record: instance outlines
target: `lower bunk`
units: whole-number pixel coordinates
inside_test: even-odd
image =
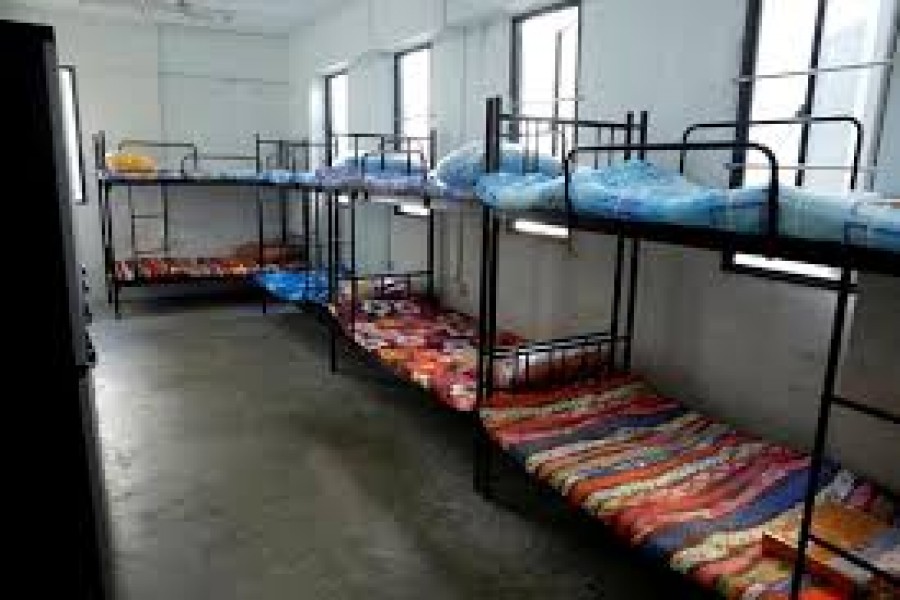
[[[137,259],[116,261],[114,268],[115,281],[121,285],[139,285],[143,283],[160,283],[190,280],[225,278],[244,278],[256,272],[259,268],[258,260],[246,258],[232,257],[227,258],[205,257],[179,258],[171,257],[145,257]]]
[[[526,471],[635,548],[728,599],[781,599],[789,596],[792,561],[811,459],[802,452],[763,440],[691,410],[675,400],[660,395],[637,376],[613,376],[603,383],[574,385],[541,392],[501,392],[493,394],[479,411],[487,435]],[[845,560],[816,548],[810,555],[803,599],[900,598],[895,576],[900,575],[900,505],[892,494],[831,462],[820,477],[814,531],[841,547],[878,564],[894,580],[871,577]]]
[[[479,327],[476,318],[445,306],[427,294],[409,293],[409,283],[400,278],[378,281],[376,291],[360,289],[352,294],[345,286],[337,302],[328,307],[336,329],[355,346],[360,348],[400,378],[415,384],[432,394],[441,403],[456,411],[467,412],[474,410],[477,394]],[[531,344],[523,337],[508,331],[498,331],[495,344],[503,349],[507,357],[494,362],[494,380],[499,385],[509,385],[519,380],[552,382],[555,378],[597,369],[604,360],[608,336],[603,333],[580,336],[574,344],[570,340]]]
[[[370,355],[400,378],[414,383],[432,394],[441,403],[457,411],[472,411],[475,405],[478,340],[478,324],[475,318],[448,308],[424,294],[405,294],[393,297],[389,294],[381,294],[377,297],[351,300],[345,293],[330,309],[335,325],[347,339]],[[522,340],[509,332],[500,335],[504,343],[516,343]]]

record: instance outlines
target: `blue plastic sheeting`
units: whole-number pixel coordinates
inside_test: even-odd
[[[852,243],[873,248],[900,252],[900,201],[879,200],[861,203],[856,207],[854,218],[848,226],[848,236]]]
[[[258,273],[254,277],[255,283],[266,290],[275,297],[285,302],[307,302],[326,303],[329,298],[329,289],[328,272],[324,270],[314,270],[312,271],[293,272],[275,271]]]
[[[573,211],[583,215],[711,228],[749,234],[762,234],[768,230],[767,186],[758,186],[729,190],[704,186],[690,181],[679,174],[639,160],[632,161],[601,169],[581,168],[571,175],[569,193]],[[779,188],[779,232],[783,235],[808,239],[840,242],[896,251],[900,249],[900,204],[886,201],[871,193],[825,194],[789,186]],[[565,209],[565,178],[536,174],[491,173],[480,177],[475,187],[476,196],[485,204],[502,209]]]
[[[384,154],[374,154],[361,157],[347,157],[338,161],[335,168],[351,170],[361,174],[364,167],[366,175],[377,172],[400,175],[416,175],[423,176],[427,170],[427,166],[417,154],[408,155],[404,153],[393,152]]]
[[[472,188],[485,172],[484,142],[472,142],[446,155],[438,164],[435,170],[435,176],[442,183],[449,186]],[[522,145],[504,142],[501,145],[501,158],[499,172],[516,174],[537,173],[550,176],[558,176],[562,174],[562,167],[558,158],[544,154],[535,154],[534,149],[527,149]]]
[[[553,177],[537,173],[523,175],[507,173],[490,173],[480,177],[475,186],[475,194],[483,203],[496,208],[521,210],[542,208],[551,209],[564,208],[564,177]]]

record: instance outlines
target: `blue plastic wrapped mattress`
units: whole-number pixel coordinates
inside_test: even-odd
[[[574,211],[582,215],[710,228],[749,234],[762,234],[768,230],[768,186],[756,186],[732,190],[710,187],[692,182],[676,172],[639,160],[631,160],[614,166],[598,169],[582,168],[571,174],[569,196]],[[900,205],[895,201],[886,201],[871,193],[825,194],[789,186],[779,188],[779,230],[782,235],[817,240],[841,242],[889,250],[900,250]],[[520,174],[499,172],[482,175],[476,183],[475,192],[481,202],[499,209],[565,209],[565,178],[536,173]]]
[[[472,189],[485,173],[484,142],[475,142],[469,143],[445,156],[438,164],[435,170],[436,180],[450,187],[462,189]],[[550,155],[535,153],[534,149],[530,149],[518,144],[502,142],[499,173],[520,174],[536,173],[554,178],[562,174],[562,163],[555,157]]]
[[[329,299],[329,289],[328,272],[324,270],[314,270],[297,272],[281,271],[270,271],[257,273],[254,277],[255,283],[275,297],[285,302],[305,302],[326,303]]]

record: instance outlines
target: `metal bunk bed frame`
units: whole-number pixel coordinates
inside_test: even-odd
[[[725,122],[701,123],[686,129],[681,143],[666,144],[648,143],[644,129],[638,142],[627,139],[626,143],[575,147],[568,154],[566,161],[566,207],[563,215],[548,211],[530,211],[542,219],[568,226],[571,231],[579,230],[616,235],[618,240],[614,288],[621,286],[622,248],[625,236],[633,240],[627,315],[626,338],[629,349],[633,330],[640,240],[658,241],[702,249],[764,253],[772,257],[811,261],[840,267],[841,276],[836,288],[837,295],[811,456],[810,477],[805,491],[797,554],[792,570],[790,584],[790,600],[799,600],[810,546],[816,544],[895,586],[900,586],[900,579],[866,560],[814,534],[811,530],[818,486],[824,462],[829,426],[834,407],[863,414],[875,420],[900,425],[900,416],[855,400],[841,397],[836,388],[855,269],[900,277],[900,266],[896,253],[829,242],[788,238],[779,234],[778,174],[780,166],[773,152],[765,146],[743,139],[729,141],[688,142],[692,133],[705,129],[745,129],[753,125],[831,122],[848,122],[856,129],[856,143],[850,167],[851,187],[855,188],[860,167],[863,127],[858,120],[848,117],[803,117],[805,118],[743,123]],[[622,153],[627,157],[636,152],[642,158],[649,152],[679,152],[682,173],[686,154],[693,151],[732,151],[737,158],[752,149],[760,151],[766,158],[770,180],[767,207],[769,228],[762,234],[754,236],[703,228],[577,215],[573,210],[569,196],[571,170],[579,155],[590,154],[596,159],[601,154]],[[500,231],[498,216],[487,206],[484,210],[480,304],[482,343],[479,354],[479,393],[476,407],[476,454],[474,476],[475,490],[489,498],[490,443],[477,409],[497,388],[492,374],[494,362],[509,353],[494,346],[497,312],[497,243]],[[502,124],[514,121],[516,116],[502,114],[500,97],[487,100],[486,126],[487,164],[489,172],[498,168]],[[618,336],[612,335],[606,340],[614,356]],[[630,350],[626,350],[623,366],[628,371],[631,361]],[[620,292],[616,289],[613,310],[617,310]]]
[[[158,255],[167,256],[171,249],[169,236],[171,216],[170,187],[255,187],[256,193],[258,235],[263,235],[264,217],[261,194],[262,187],[280,187],[257,178],[221,178],[188,175],[190,167],[197,172],[202,161],[218,161],[243,162],[256,166],[257,176],[261,173],[263,145],[257,136],[255,155],[235,155],[203,154],[196,143],[128,139],[120,141],[117,147],[120,152],[126,149],[181,150],[186,152],[180,160],[180,173],[149,174],[145,177],[110,173],[106,168],[105,159],[107,148],[106,132],[101,131],[93,136],[93,141],[98,187],[98,206],[100,214],[101,234],[108,302],[113,305],[116,318],[121,318],[121,293],[124,288],[227,281],[245,281],[247,276],[172,276],[155,280],[145,279],[136,274],[133,280],[122,281],[117,277],[114,220],[111,198],[114,189],[124,187],[126,191],[130,226],[131,259],[135,259],[141,255]],[[143,250],[137,248],[137,222],[149,219],[158,219],[161,227],[161,241],[159,249]],[[160,209],[158,213],[138,213],[134,204],[133,191],[135,187],[158,188],[160,195]],[[281,198],[281,240],[287,239],[286,196]],[[261,268],[263,264],[263,239],[259,238]]]
[[[301,244],[303,269],[325,268],[324,251],[329,243],[328,239],[322,240],[322,234],[320,201],[322,193],[319,187],[290,182],[274,185],[278,193],[280,212],[280,233],[282,246],[288,247],[288,213],[287,206],[292,194],[302,193],[301,234]],[[274,168],[292,173],[309,172],[312,167],[312,150],[317,149],[325,150],[324,167],[331,166],[331,144],[327,142],[313,142],[306,138],[299,140],[277,139],[266,139],[257,135],[255,139],[256,149],[256,164],[257,174]],[[258,186],[257,191],[257,201],[259,236],[259,248],[260,264],[266,266],[263,259],[265,251],[265,223],[262,198],[264,186]],[[261,299],[263,313],[267,312],[270,300],[267,293],[263,293]],[[274,153],[267,156],[265,150],[269,147],[274,148]]]
[[[330,300],[332,306],[338,306],[341,280],[349,282],[350,290],[350,332],[355,328],[358,287],[361,282],[373,282],[375,289],[385,290],[393,285],[396,293],[412,294],[414,289],[413,281],[425,280],[425,296],[433,300],[435,296],[434,238],[435,226],[434,209],[427,191],[419,195],[428,211],[426,226],[426,263],[424,269],[402,272],[363,274],[357,273],[356,218],[357,203],[361,199],[369,202],[372,197],[364,182],[366,167],[369,158],[379,157],[382,170],[388,154],[404,154],[407,159],[407,172],[412,174],[413,160],[416,156],[424,166],[423,183],[427,174],[434,166],[437,146],[436,131],[432,129],[427,137],[405,135],[393,133],[362,133],[332,134],[331,152],[337,152],[340,138],[347,138],[351,143],[352,157],[361,168],[362,179],[339,190],[332,190],[327,197],[328,227],[327,238],[333,242],[329,244],[328,261]],[[339,337],[347,337],[350,348],[359,349],[366,359],[376,360],[374,355],[358,346],[352,336],[344,334],[339,314],[330,315],[330,330],[329,363],[331,372],[337,372],[337,346]],[[341,235],[341,221],[338,197],[345,192],[349,198],[349,234],[347,240],[349,248],[349,273],[343,276],[338,273],[344,245]],[[361,151],[360,144],[367,141],[378,141],[375,151]],[[405,195],[391,192],[389,197],[399,197]]]

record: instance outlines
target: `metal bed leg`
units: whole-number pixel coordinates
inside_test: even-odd
[[[338,242],[335,238],[338,234],[337,229],[336,217],[338,210],[336,206],[336,199],[334,194],[329,194],[327,198],[327,223],[328,267],[331,301],[336,310],[331,320],[329,345],[329,365],[331,373],[337,373],[337,339],[340,315],[338,310],[339,302],[338,276],[336,266],[339,260],[336,250]]]
[[[481,267],[479,293],[479,332],[478,342],[476,403],[472,414],[474,439],[473,444],[474,457],[473,474],[473,486],[477,494],[487,498],[491,495],[486,475],[489,468],[488,461],[485,456],[489,451],[487,436],[479,412],[489,388],[486,377],[486,364],[490,359],[490,344],[488,340],[488,297],[489,275],[491,271],[489,267],[490,255],[492,213],[490,207],[484,207],[482,213]]]
[[[852,282],[852,271],[848,268],[843,268],[841,277],[835,311],[823,389],[820,403],[810,467],[810,471],[804,503],[803,515],[800,528],[797,558],[792,570],[790,600],[799,600],[801,595],[802,581],[810,542],[811,530],[820,473],[823,463],[831,410],[835,393],[834,389],[838,372]]]
[[[116,320],[121,319],[121,302],[120,297],[121,291],[118,283],[114,283],[112,287],[112,296],[114,311],[114,315]]]
[[[431,207],[430,199],[426,198],[425,205],[429,210],[427,220],[427,280],[426,285],[428,298],[434,300],[435,298],[435,245],[434,241],[435,227],[435,218],[434,211]]]
[[[623,367],[626,372],[631,372],[636,309],[636,302],[638,287],[638,282],[640,255],[640,238],[632,238],[631,249],[628,300],[626,319],[626,337],[624,346]]]
[[[258,245],[258,267],[261,272],[264,268],[265,250],[265,234],[264,213],[262,199],[262,193],[261,188],[257,185],[255,191],[257,223]],[[264,315],[268,313],[268,295],[263,287],[261,297],[261,310]]]
[[[616,247],[614,277],[612,305],[611,309],[610,332],[611,337],[610,344],[610,352],[609,363],[612,370],[615,371],[617,364],[619,328],[620,319],[623,275],[625,244],[625,236],[619,235],[616,242]]]

